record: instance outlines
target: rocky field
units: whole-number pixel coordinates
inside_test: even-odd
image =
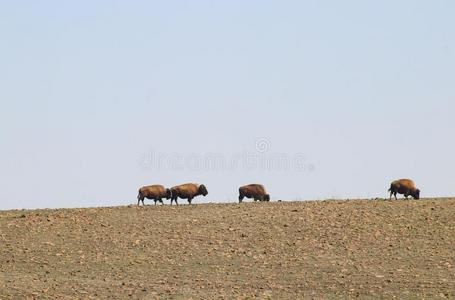
[[[384,200],[317,201],[223,204],[209,204],[170,206],[137,206],[73,209],[0,211],[0,299],[36,298],[71,299],[75,298],[146,299],[162,298],[185,299],[202,299],[227,298],[231,299],[264,298],[280,299],[385,298],[413,299],[418,298],[455,298],[455,198],[407,200],[390,201]]]

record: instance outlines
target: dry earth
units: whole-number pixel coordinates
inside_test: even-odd
[[[71,299],[76,298],[146,298],[204,299],[227,298],[317,299],[346,298],[397,298],[404,299],[427,298],[455,298],[455,199],[400,200],[396,201],[374,200],[289,202],[227,204],[210,204],[171,206],[131,206],[102,208],[0,211],[0,299],[35,298]]]

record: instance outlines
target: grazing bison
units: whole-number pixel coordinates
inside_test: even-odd
[[[171,197],[171,190],[161,185],[151,185],[149,186],[145,186],[140,188],[138,194],[137,199],[138,197],[138,204],[139,206],[141,200],[143,205],[144,205],[144,198],[150,199],[154,200],[156,206],[157,201],[161,202],[161,204],[164,204],[162,200],[162,198],[170,199]]]
[[[263,185],[259,184],[248,184],[250,185],[246,185],[239,188],[239,203],[241,203],[244,197],[249,198],[253,198],[255,202],[256,201],[258,200],[261,201],[270,201],[270,196],[266,191]]]
[[[412,180],[408,179],[400,179],[392,182],[388,191],[390,192],[390,198],[391,200],[393,194],[396,200],[397,198],[397,193],[400,194],[404,194],[405,198],[407,199],[410,194],[414,199],[419,199],[420,197],[420,190],[416,188],[415,184]]]
[[[180,185],[171,188],[171,206],[173,201],[178,205],[177,199],[179,198],[183,199],[187,199],[189,204],[191,204],[192,199],[197,196],[200,195],[207,196],[208,192],[206,188],[203,184],[189,183]]]

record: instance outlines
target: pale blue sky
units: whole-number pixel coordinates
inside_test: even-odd
[[[265,183],[273,200],[341,198],[386,197],[389,181],[406,176],[415,179],[424,196],[455,195],[455,143],[454,139],[455,121],[455,1],[350,1],[0,1],[0,182],[0,209],[115,205],[135,203],[138,186],[159,182],[167,186],[194,181],[206,184],[210,194],[205,198],[197,198],[195,202],[237,201],[238,185],[255,182]],[[211,153],[229,159],[243,152],[268,157],[280,153],[292,158],[297,154],[305,157],[305,169],[268,170],[240,165],[235,168],[196,168],[190,164],[175,168],[144,163],[148,153],[174,157],[203,157]],[[265,153],[256,152],[255,142],[265,138],[269,147]]]

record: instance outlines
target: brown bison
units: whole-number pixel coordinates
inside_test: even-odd
[[[189,183],[180,185],[171,188],[171,206],[174,200],[177,205],[178,205],[177,199],[179,198],[183,199],[187,199],[189,204],[191,204],[192,199],[197,196],[200,195],[207,196],[208,192],[206,188],[203,184]]]
[[[266,191],[263,185],[259,184],[248,184],[250,185],[246,185],[239,188],[239,203],[241,203],[244,197],[249,198],[253,198],[255,202],[256,201],[258,200],[261,201],[270,201],[270,196]]]
[[[405,198],[407,199],[410,194],[414,199],[419,199],[420,197],[420,190],[416,188],[415,184],[412,180],[408,179],[400,179],[392,182],[388,191],[390,192],[390,198],[391,200],[393,194],[396,200],[397,198],[397,193],[400,194],[404,194]]]
[[[143,205],[144,205],[144,200],[145,198],[154,200],[156,206],[157,201],[161,202],[161,204],[164,204],[162,200],[162,198],[170,199],[171,197],[171,190],[161,185],[151,185],[149,186],[145,186],[140,188],[138,194],[137,199],[138,197],[138,204],[139,206],[141,200]]]

